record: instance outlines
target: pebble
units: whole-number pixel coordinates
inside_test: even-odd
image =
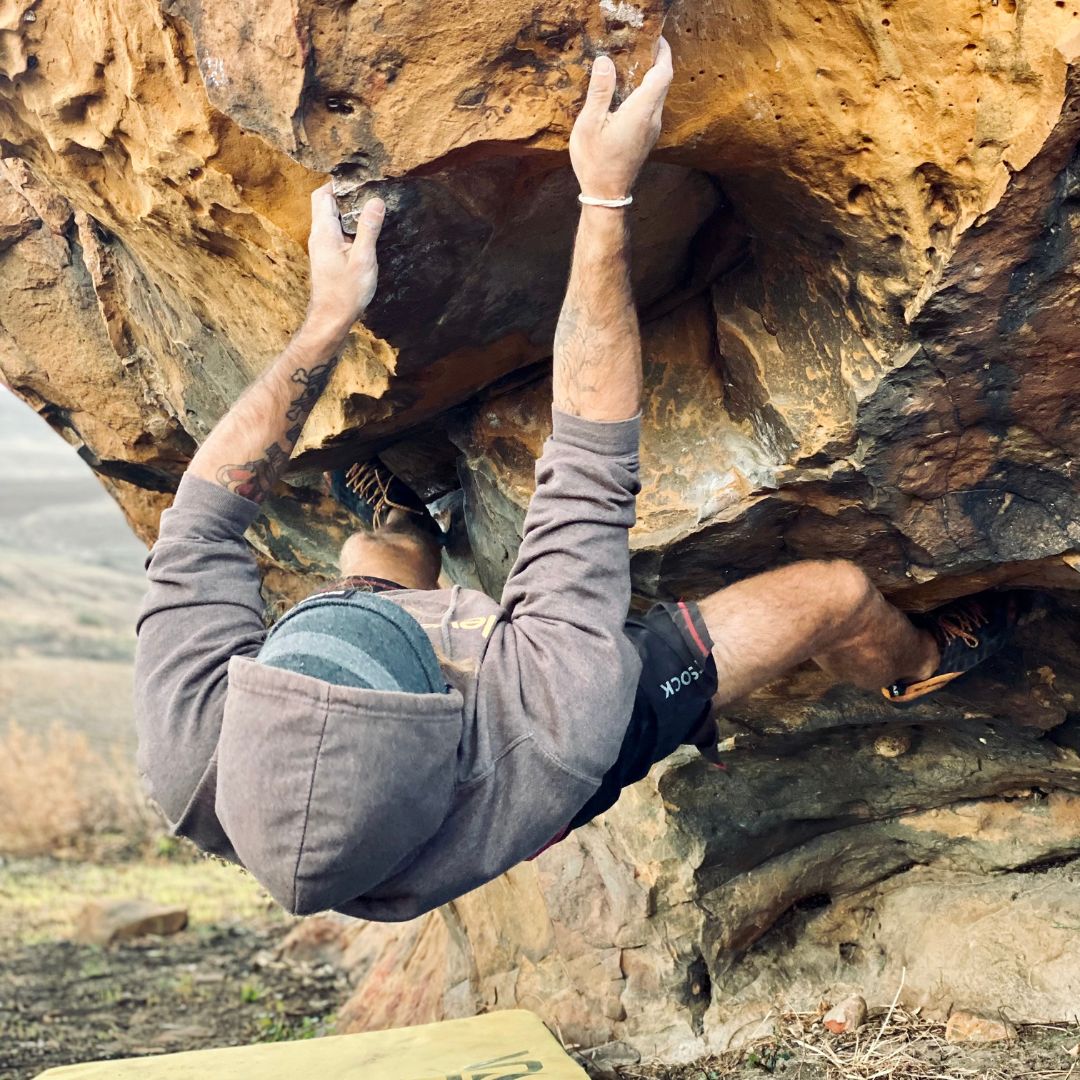
[[[1006,1020],[983,1016],[973,1012],[958,1010],[951,1013],[946,1026],[946,1041],[952,1044],[965,1043],[986,1043],[1017,1040],[1018,1035],[1017,1030],[1013,1024]]]
[[[852,1032],[856,1030],[865,1022],[867,1015],[867,1005],[864,999],[858,995],[852,995],[842,1001],[827,1012],[823,1019],[823,1023],[826,1029],[836,1034]]]
[[[106,946],[116,942],[149,935],[164,936],[174,934],[186,928],[189,914],[185,908],[162,906],[142,899],[122,900],[90,901],[76,915],[74,938],[79,943]]]

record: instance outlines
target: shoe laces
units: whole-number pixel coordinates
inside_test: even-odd
[[[419,513],[416,508],[405,505],[393,499],[390,493],[390,485],[395,478],[376,461],[373,460],[352,465],[345,474],[346,486],[363,501],[372,507],[372,519],[373,527],[378,528],[382,526],[391,510],[396,509],[415,516]]]
[[[980,604],[971,604],[968,608],[942,617],[937,621],[937,627],[942,637],[944,646],[958,639],[972,649],[978,648],[980,644],[976,631],[988,623],[989,619]]]

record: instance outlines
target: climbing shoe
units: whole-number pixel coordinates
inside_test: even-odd
[[[331,492],[338,501],[359,518],[366,528],[375,531],[386,527],[391,514],[395,510],[407,515],[411,524],[443,542],[445,534],[418,495],[377,459],[377,457],[330,473]]]
[[[941,659],[937,670],[927,679],[899,682],[882,689],[883,694],[892,704],[905,705],[942,688],[1001,650],[1008,642],[1016,628],[1028,619],[1034,608],[1034,594],[1022,591],[986,592],[957,600],[920,616],[912,616],[913,622],[933,635],[939,646]]]

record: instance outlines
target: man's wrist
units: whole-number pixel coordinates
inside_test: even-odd
[[[629,207],[610,207],[579,204],[581,209],[581,222],[592,227],[606,228],[621,231],[625,231]]]
[[[576,257],[587,260],[597,257],[606,258],[628,251],[628,219],[626,209],[616,209],[604,207],[592,207],[582,205],[581,209],[576,250]]]
[[[323,317],[316,313],[310,311],[293,338],[293,345],[315,362],[324,362],[336,356],[341,350],[348,336],[351,326],[343,326],[336,320]]]

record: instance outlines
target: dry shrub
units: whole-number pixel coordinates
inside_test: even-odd
[[[91,857],[115,854],[141,847],[150,839],[159,823],[139,792],[133,765],[116,753],[106,757],[94,750],[83,734],[55,724],[45,733],[29,732],[13,722],[0,736],[0,853],[17,856],[52,855]]]

